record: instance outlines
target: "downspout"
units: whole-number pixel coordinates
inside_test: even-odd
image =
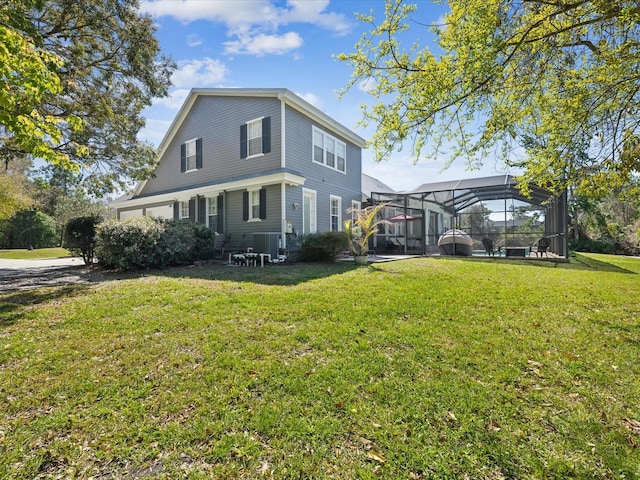
[[[407,245],[408,243],[408,232],[407,211],[407,197],[408,197],[405,193],[404,198],[404,250],[404,255],[407,255],[408,249]]]
[[[281,235],[282,243],[281,248],[286,249],[287,247],[287,241],[285,225],[286,225],[286,209],[287,205],[286,192],[286,183],[282,181],[281,188]],[[286,108],[284,100],[282,96],[280,96],[281,106],[281,159],[281,168],[286,169],[286,156],[285,129],[286,123],[285,118]]]

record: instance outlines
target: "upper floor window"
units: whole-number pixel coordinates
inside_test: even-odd
[[[346,170],[346,144],[343,142],[315,127],[313,129],[313,161],[344,173]]]
[[[330,223],[331,231],[341,231],[341,208],[342,199],[339,197],[331,195],[330,200]]]
[[[181,172],[187,172],[196,170],[202,168],[202,138],[190,140],[181,144]]]
[[[270,117],[263,117],[248,122],[240,126],[240,144],[241,158],[263,155],[271,151],[271,136]]]

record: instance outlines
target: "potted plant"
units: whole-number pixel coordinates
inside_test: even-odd
[[[346,211],[352,215],[352,219],[344,221],[344,228],[347,238],[347,245],[354,258],[355,263],[363,265],[368,263],[369,240],[376,232],[380,225],[388,223],[387,220],[377,218],[379,213],[388,206],[388,202],[369,206],[362,209],[351,208]]]

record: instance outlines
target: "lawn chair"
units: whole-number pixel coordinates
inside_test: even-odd
[[[536,257],[540,256],[541,257],[543,253],[548,257],[548,250],[550,246],[551,242],[549,238],[546,237],[540,238],[537,243],[537,247],[535,253],[536,253]]]
[[[482,243],[487,255],[495,256],[495,252],[493,244],[493,241],[489,238],[482,238]]]

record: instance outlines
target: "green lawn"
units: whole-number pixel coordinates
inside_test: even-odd
[[[0,250],[0,259],[34,259],[57,258],[70,256],[70,252],[63,248],[43,248],[41,249],[28,250],[26,249],[18,249]]]
[[[640,478],[640,259],[582,254],[567,264],[536,262],[443,258],[414,259],[356,268],[352,264],[275,266],[263,269],[221,267],[172,270],[87,285],[0,294],[0,478],[187,478],[488,479]]]

